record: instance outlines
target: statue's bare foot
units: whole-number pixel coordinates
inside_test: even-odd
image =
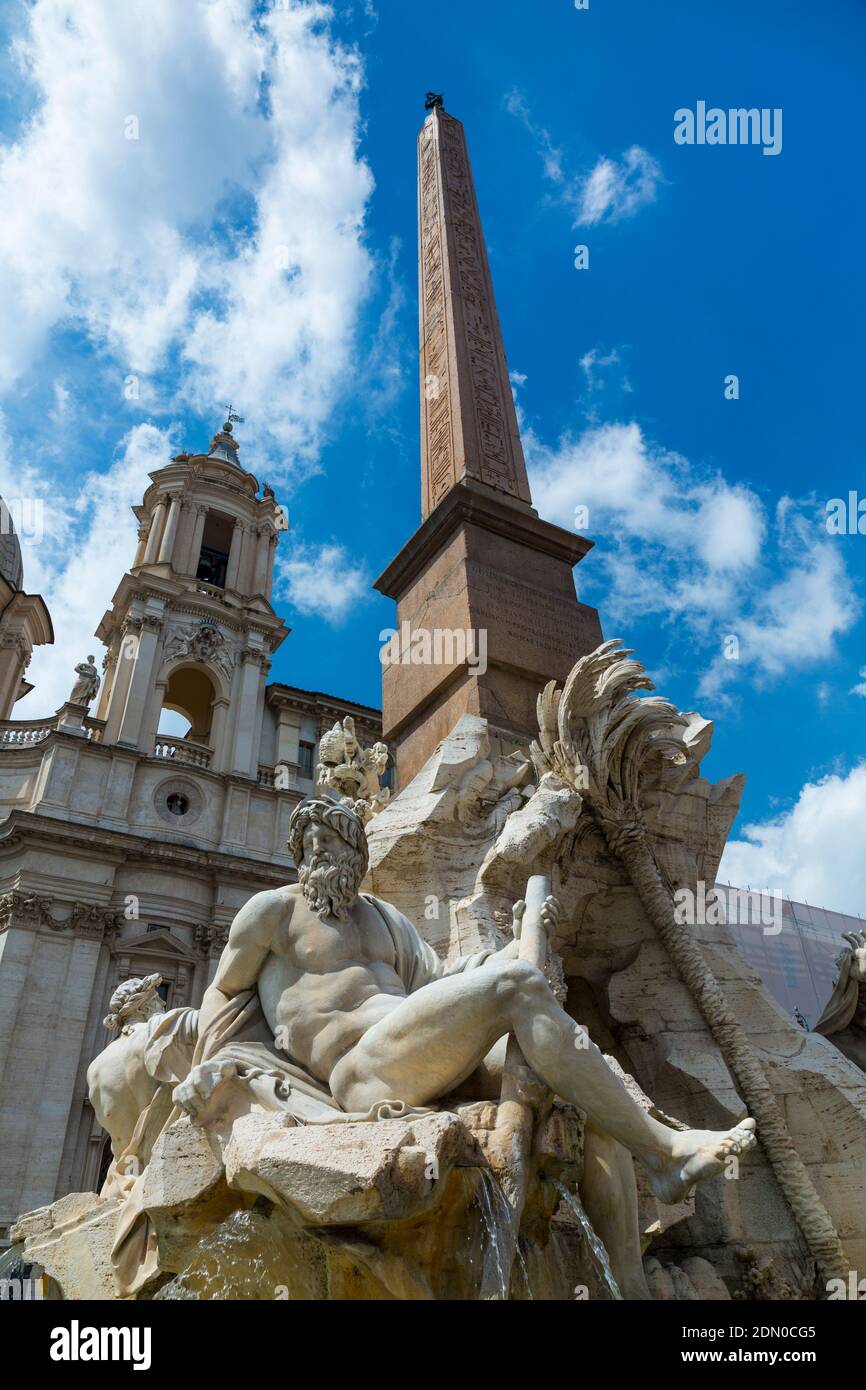
[[[684,1199],[697,1182],[720,1173],[730,1157],[743,1154],[756,1144],[755,1120],[747,1118],[728,1131],[694,1130],[672,1131],[672,1151],[668,1157],[648,1156],[643,1161],[648,1171],[652,1191],[662,1201],[672,1204]]]

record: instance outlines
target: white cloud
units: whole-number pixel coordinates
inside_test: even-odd
[[[401,319],[406,299],[405,286],[398,273],[397,264],[401,246],[400,238],[393,237],[389,245],[387,259],[380,263],[387,289],[387,296],[373,335],[366,348],[364,360],[351,369],[358,384],[358,393],[369,425],[396,437],[395,408],[414,366],[412,361],[414,345],[402,335]]]
[[[727,843],[717,879],[743,887],[780,889],[790,898],[852,914],[866,913],[866,856],[863,851],[866,819],[866,762],[860,762],[846,775],[832,774],[804,786],[793,808],[770,821],[745,826],[742,833],[745,838]]]
[[[72,400],[72,393],[62,381],[56,380],[53,387],[54,401],[54,408],[51,413],[51,421],[57,429],[65,426],[73,409]]]
[[[790,669],[801,669],[831,660],[835,652],[835,639],[852,627],[859,613],[859,606],[839,551],[832,543],[814,544],[810,552],[804,548],[800,553],[806,557],[797,560],[795,547],[784,545],[780,549],[789,574],[753,596],[751,613],[742,611],[730,627],[740,641],[740,660],[756,667],[768,677],[779,677]],[[702,693],[714,693],[736,677],[735,663],[718,657],[698,687]]]
[[[214,278],[226,308],[198,315],[183,352],[193,368],[189,385],[191,397],[201,410],[213,399],[241,398],[255,437],[260,421],[282,449],[296,456],[314,454],[340,386],[361,373],[351,330],[370,281],[371,261],[363,242],[363,218],[374,180],[356,152],[361,69],[354,55],[328,42],[310,18],[324,15],[323,7],[294,7],[289,11],[273,10],[266,22],[270,37],[270,129],[274,159],[257,191],[257,230],[237,255],[223,262]]]
[[[576,438],[566,434],[554,449],[543,445],[530,429],[525,432],[534,501],[543,515],[565,526],[573,525],[574,509],[579,503],[590,508],[590,529],[598,533],[613,532],[613,540],[630,539],[655,543],[700,560],[709,568],[721,570],[747,567],[757,562],[765,527],[760,499],[745,487],[728,485],[719,475],[700,476],[681,455],[651,447],[636,421],[592,427]]]
[[[619,367],[623,365],[619,349],[613,348],[606,352],[600,347],[594,347],[585,353],[579,360],[579,364],[585,376],[587,389],[591,394],[599,391],[605,383],[605,372],[612,367]],[[632,389],[627,377],[623,374],[619,381],[619,389],[630,394]]]
[[[316,615],[335,625],[341,624],[355,605],[369,595],[370,579],[364,567],[353,561],[343,545],[331,543],[315,546],[299,545],[285,558],[277,557],[275,592],[301,613]]]
[[[328,30],[328,7],[296,0],[263,13],[249,0],[220,0],[220,4],[177,4],[175,0],[36,0],[28,12],[29,28],[16,50],[33,114],[0,153],[0,391],[25,381],[55,328],[77,326],[117,362],[119,383],[125,373],[155,374],[180,350],[179,396],[208,414],[232,398],[249,420],[244,439],[288,469],[311,466],[334,400],[351,371],[354,329],[372,271],[362,228],[373,177],[358,154],[360,67],[357,56],[336,44]]]
[[[854,685],[849,693],[857,695],[866,698],[866,665],[859,669],[858,675],[864,679],[859,683]]]
[[[653,614],[680,624],[709,651],[721,652],[723,637],[733,633],[739,642],[738,660],[713,659],[698,688],[703,695],[716,695],[744,672],[763,680],[831,658],[836,637],[852,627],[859,607],[838,547],[789,499],[783,499],[771,523],[759,496],[745,485],[728,483],[719,473],[697,468],[681,455],[651,446],[635,421],[589,427],[579,437],[565,436],[554,449],[543,445],[530,427],[522,431],[534,500],[542,516],[574,529],[576,507],[588,508],[588,521],[577,525],[599,543],[590,563],[597,578],[600,570],[609,587],[604,596],[606,625],[625,624]]]
[[[534,121],[525,97],[520,91],[515,89],[506,94],[503,101],[506,110],[520,121],[533,137],[543,162],[545,177],[556,183],[562,182],[564,178],[561,151],[555,146],[548,130]]]
[[[571,208],[575,215],[574,225],[594,225],[603,221],[614,222],[634,215],[639,209],[655,200],[659,184],[664,182],[661,165],[649,152],[637,145],[627,148],[619,162],[602,156],[586,176],[569,176],[565,169],[562,151],[554,142],[550,132],[535,120],[523,93],[516,89],[507,93],[503,99],[504,108],[519,121],[532,137],[542,162],[545,178],[558,189],[557,200]]]
[[[35,648],[27,676],[35,687],[13,711],[16,718],[39,718],[54,712],[68,697],[74,680],[74,667],[86,654],[95,653],[99,667],[103,649],[93,634],[127,566],[131,563],[137,543],[137,523],[130,507],[140,501],[149,481],[148,472],[165,465],[175,446],[171,431],[144,424],[132,428],[122,442],[119,456],[106,472],[86,474],[68,495],[58,491],[57,483],[29,469],[26,481],[29,496],[43,500],[45,521],[43,535],[29,543],[23,538],[24,586],[28,592],[42,594],[51,615],[55,636],[54,645]],[[6,464],[0,464],[0,493],[14,497],[14,475]]]
[[[576,190],[576,224],[594,225],[604,221],[613,222],[632,216],[642,207],[655,201],[658,186],[662,179],[661,167],[657,160],[640,146],[634,145],[625,151],[620,162],[602,156]]]
[[[337,44],[328,28],[331,10],[310,0],[293,0],[265,11],[251,0],[180,4],[174,0],[33,0],[16,47],[22,106],[30,112],[13,139],[0,147],[0,392],[28,392],[61,333],[72,329],[90,337],[97,386],[114,373],[119,396],[127,373],[141,378],[137,410],[172,410],[188,403],[212,419],[231,398],[246,418],[243,447],[275,483],[315,467],[316,453],[337,398],[352,381],[355,333],[373,270],[364,237],[364,218],[373,178],[358,152],[362,74],[358,56]],[[53,456],[49,444],[35,467],[22,440],[0,458],[0,494],[40,502],[47,522],[40,544],[22,535],[26,588],[43,594],[53,618],[57,642],[34,653],[28,675],[36,687],[15,713],[28,719],[51,713],[69,696],[75,663],[100,647],[92,634],[135,550],[135,520],[129,507],[141,499],[151,470],[164,466],[181,441],[170,430],[140,423],[129,429],[109,470],[64,485],[44,471]],[[337,547],[297,555],[285,581],[298,606],[340,620],[367,585]],[[65,367],[47,384],[53,424],[68,429],[86,403],[86,355],[77,352],[74,396]],[[381,337],[392,331],[398,303],[394,286]]]

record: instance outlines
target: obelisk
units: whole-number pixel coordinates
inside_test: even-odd
[[[418,170],[422,524],[374,586],[397,601],[397,632],[383,663],[383,735],[395,748],[399,786],[405,786],[465,712],[487,717],[496,751],[510,751],[536,734],[536,694],[550,678],[564,678],[574,661],[602,641],[598,613],[577,600],[572,570],[593,542],[539,518],[533,507],[463,127],[436,99],[418,138]]]

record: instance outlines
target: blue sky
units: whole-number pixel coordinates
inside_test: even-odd
[[[10,49],[3,61],[0,260],[1,489],[6,498],[42,497],[48,520],[40,543],[25,545],[26,586],[47,594],[59,643],[34,657],[24,716],[46,714],[60,702],[135,545],[130,505],[171,451],[204,447],[231,399],[247,422],[237,430],[245,466],[273,484],[291,512],[275,600],[294,630],[274,662],[272,679],[379,703],[379,631],[392,623],[393,607],[369,588],[419,521],[415,144],[427,88],[439,89],[467,132],[536,506],[562,525],[584,504],[595,548],[577,570],[579,596],[599,607],[606,636],[625,637],[670,699],[717,721],[708,776],[749,775],[727,871],[851,912],[866,907],[866,823],[864,586],[866,535],[828,536],[826,501],[866,489],[863,438],[864,309],[862,156],[866,10],[853,0],[703,6],[595,0],[582,12],[569,0],[441,0],[435,9],[401,0],[262,6],[247,1],[41,0],[3,10]],[[782,149],[675,144],[674,111],[697,104],[782,109]],[[589,270],[574,269],[575,245],[590,247]],[[740,399],[725,400],[725,376],[737,374]],[[739,641],[739,660],[722,655],[727,636]]]

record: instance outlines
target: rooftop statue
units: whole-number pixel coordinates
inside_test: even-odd
[[[331,730],[322,735],[319,745],[319,763],[317,769],[318,786],[335,792],[343,803],[352,808],[365,824],[386,804],[390,797],[390,788],[380,786],[380,777],[388,764],[388,748],[383,742],[377,742],[368,748],[361,748],[355,732],[354,718],[347,716],[341,722],[337,720]]]
[[[95,656],[89,655],[85,662],[78,663],[74,668],[78,678],[73,687],[69,699],[70,704],[90,705],[99,690],[100,680],[95,664]]]

